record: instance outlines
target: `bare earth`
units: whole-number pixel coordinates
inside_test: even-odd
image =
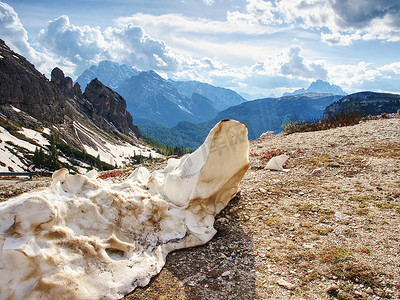
[[[324,131],[286,135],[265,135],[263,139],[251,142],[251,165],[241,184],[241,192],[216,219],[217,235],[204,246],[176,251],[168,256],[166,265],[146,288],[138,288],[124,299],[387,299],[400,299],[400,118],[393,118],[368,121],[352,127],[343,127]],[[264,169],[268,159],[262,157],[266,152],[278,150],[290,156],[284,167],[291,170],[287,172],[268,171]]]

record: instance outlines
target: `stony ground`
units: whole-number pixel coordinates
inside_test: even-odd
[[[336,299],[400,299],[400,118],[368,121],[352,127],[343,127],[324,131],[286,135],[264,135],[262,139],[251,142],[250,168],[241,183],[241,192],[216,219],[217,235],[204,246],[177,251],[168,255],[167,262],[160,274],[146,287],[138,288],[124,299]],[[290,171],[280,172],[264,170],[269,157],[279,153],[286,153],[290,157],[284,167]]]

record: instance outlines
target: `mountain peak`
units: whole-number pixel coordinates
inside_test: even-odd
[[[330,94],[339,95],[346,95],[346,93],[337,85],[331,84],[328,82],[318,79],[310,84],[310,86],[306,89],[302,88],[294,91],[295,92],[289,93],[284,93],[283,96],[288,96],[301,94],[308,93]]]

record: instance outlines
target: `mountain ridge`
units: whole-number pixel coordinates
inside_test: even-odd
[[[292,92],[287,92],[282,95],[282,97],[289,96],[304,94],[309,93],[322,93],[327,94],[342,95],[346,95],[346,93],[337,85],[331,84],[328,82],[319,79],[311,83],[307,89],[302,88],[294,91]]]

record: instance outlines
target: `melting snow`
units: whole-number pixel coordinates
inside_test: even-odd
[[[145,157],[150,157],[150,153],[153,158],[158,158],[162,157],[162,155],[147,147],[132,146],[131,144],[125,143],[121,145],[112,144],[102,139],[96,134],[91,130],[84,126],[78,122],[73,122],[78,137],[83,134],[88,138],[96,145],[97,149],[95,149],[87,145],[82,142],[86,152],[96,157],[99,155],[101,160],[113,165],[116,164],[119,166],[122,166],[128,163],[130,157],[137,155],[141,155]]]
[[[216,231],[213,227],[214,218],[237,193],[240,180],[248,168],[248,142],[246,125],[236,121],[224,121],[217,124],[210,132],[204,144],[193,153],[178,159],[171,159],[165,169],[151,173],[145,168],[139,168],[121,183],[111,183],[97,178],[96,172],[92,171],[85,175],[70,175],[64,168],[54,173],[51,187],[24,194],[0,204],[0,294],[2,299],[117,299],[138,286],[145,286],[163,267],[168,253],[174,250],[204,244],[212,238]]]

